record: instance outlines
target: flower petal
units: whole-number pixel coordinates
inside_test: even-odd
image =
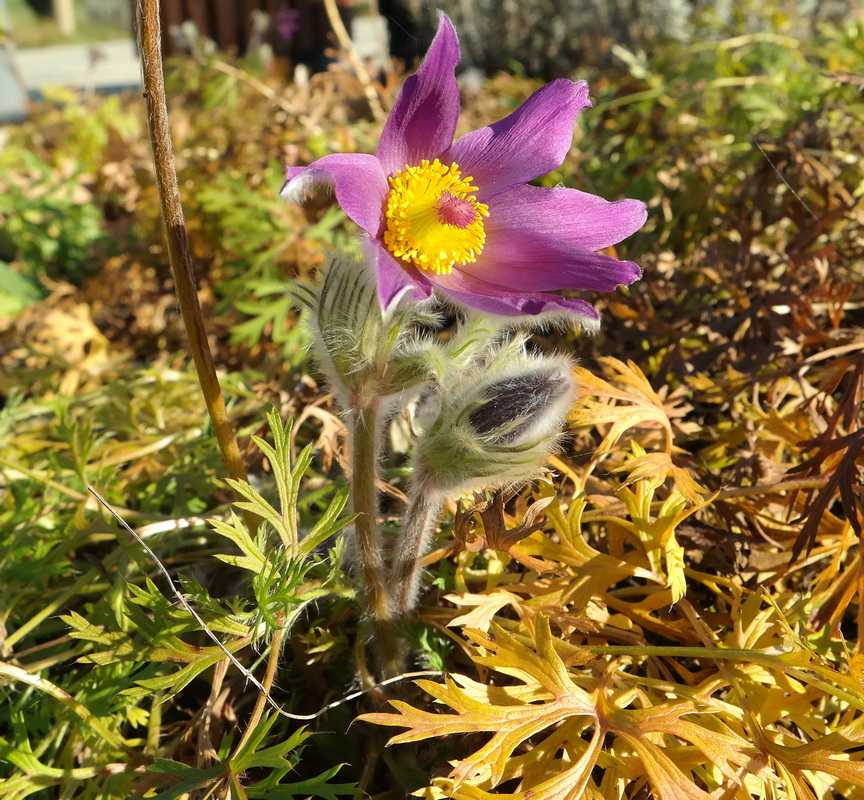
[[[437,34],[423,63],[417,72],[405,80],[402,90],[385,124],[376,154],[388,176],[410,165],[418,165],[424,158],[433,159],[446,151],[452,145],[458,119],[460,102],[458,85],[455,78],[455,69],[461,58],[457,35],[449,18],[442,14]]]
[[[515,325],[523,318],[530,322],[536,322],[539,314],[551,321],[571,321],[575,314],[579,323],[584,329],[594,331],[599,328],[599,313],[586,301],[579,299],[570,299],[551,294],[536,292],[513,294],[503,293],[481,294],[476,291],[462,292],[446,289],[445,294],[454,301],[489,314],[511,318]]]
[[[448,157],[461,168],[463,174],[472,176],[473,182],[480,188],[476,196],[481,203],[504,191],[532,180],[560,166],[571,146],[575,121],[580,111],[590,105],[587,83],[559,79],[539,89],[514,112],[501,121],[463,136],[453,146]]]
[[[368,262],[376,271],[378,294],[382,308],[386,311],[406,295],[415,301],[427,299],[432,294],[432,286],[426,277],[418,270],[395,260],[391,255],[378,241],[370,240],[367,244]]]
[[[434,282],[448,290],[472,291],[477,281],[500,292],[547,291],[570,289],[611,292],[620,284],[627,285],[641,277],[641,270],[635,263],[592,252],[571,241],[540,235],[533,231],[515,230],[487,230],[487,239],[482,255],[473,263],[457,265],[451,273],[432,276]]]
[[[592,194],[568,188],[546,188],[527,185],[518,187],[495,198],[492,215],[488,224],[489,228],[495,228],[534,232],[538,234],[568,240],[592,251],[600,250],[623,240],[641,228],[647,219],[647,208],[642,201],[627,199],[611,202]]]
[[[287,180],[279,194],[290,202],[302,202],[314,187],[322,185],[334,188],[339,205],[351,219],[372,236],[377,236],[382,228],[384,200],[390,188],[379,161],[370,154],[330,154],[305,167],[286,167]]]

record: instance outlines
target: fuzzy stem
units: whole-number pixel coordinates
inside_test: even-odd
[[[224,402],[206,332],[205,324],[199,302],[188,239],[179,192],[173,145],[169,129],[161,52],[161,32],[158,0],[140,0],[138,11],[139,48],[141,53],[144,96],[158,191],[166,235],[168,255],[179,304],[198,378],[220,451],[230,478],[247,481],[246,471]]]
[[[378,424],[378,402],[374,401],[354,411],[351,416],[352,430],[351,473],[353,508],[356,517],[354,525],[357,551],[366,605],[373,627],[382,673],[387,677],[398,673],[401,667],[401,660],[389,593],[386,583],[378,522],[377,467],[379,447]]]
[[[378,512],[376,480],[378,451],[377,432],[377,402],[353,413],[352,466],[352,490],[353,508],[356,515],[355,530],[357,549],[368,610],[374,619],[390,619],[388,592],[384,580],[383,564],[377,516]]]
[[[393,614],[397,619],[405,616],[412,611],[416,604],[422,566],[421,560],[428,548],[430,538],[442,506],[442,500],[439,495],[421,491],[416,491],[409,507],[406,512],[400,535],[399,546],[389,572],[389,583],[393,592]]]

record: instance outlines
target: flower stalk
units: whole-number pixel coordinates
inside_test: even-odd
[[[398,637],[398,621],[404,614],[394,602],[389,575],[385,563],[378,516],[378,501],[377,490],[380,441],[380,411],[377,402],[373,401],[351,413],[352,448],[351,452],[353,509],[356,516],[354,527],[356,553],[366,611],[370,619],[379,672],[384,679],[395,677],[403,671],[404,661],[403,649]]]
[[[415,493],[405,514],[397,548],[388,572],[389,579],[388,584],[392,589],[392,612],[396,618],[403,618],[410,614],[416,605],[422,569],[422,559],[429,548],[430,541],[443,504],[443,497],[439,495],[420,491]]]
[[[378,445],[378,405],[373,403],[352,413],[351,474],[353,509],[356,515],[355,526],[356,547],[367,610],[375,621],[385,623],[391,619],[390,604],[385,577],[378,519],[377,479]]]

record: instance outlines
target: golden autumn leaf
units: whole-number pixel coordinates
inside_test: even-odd
[[[447,797],[472,800],[490,797],[530,797],[534,800],[576,800],[583,797],[599,797],[596,770],[614,772],[617,780],[637,786],[645,782],[658,800],[708,800],[713,796],[696,784],[693,771],[701,764],[712,764],[721,781],[735,781],[738,771],[758,754],[752,744],[714,721],[706,698],[700,705],[690,700],[629,708],[640,693],[613,687],[614,666],[601,674],[576,674],[566,667],[555,646],[568,648],[551,636],[548,619],[536,615],[531,648],[493,622],[491,626],[492,639],[479,631],[465,631],[480,649],[474,661],[503,676],[504,685],[484,684],[462,675],[449,676],[443,684],[420,680],[416,683],[439,702],[457,713],[435,713],[418,709],[402,701],[390,701],[398,713],[373,713],[360,716],[365,722],[408,729],[390,739],[390,745],[452,734],[489,733],[491,738],[471,755],[455,764],[450,775],[435,782]],[[488,791],[513,778],[520,781],[517,794],[493,795]]]
[[[446,624],[453,627],[464,626],[479,630],[488,631],[491,620],[501,609],[513,603],[515,599],[514,595],[501,589],[482,594],[448,594],[444,598],[458,606],[471,607],[472,610],[460,614]]]
[[[814,773],[823,773],[841,780],[849,786],[864,789],[864,762],[849,760],[848,751],[858,752],[864,743],[864,736],[858,724],[857,731],[850,726],[843,730],[834,732],[804,744],[784,745],[766,741],[764,746],[779,768],[781,774],[785,773],[802,797],[808,794],[807,785],[816,788],[817,784]]]
[[[575,426],[604,426],[603,440],[595,452],[597,456],[611,452],[628,429],[639,428],[663,432],[664,452],[672,454],[674,434],[672,420],[682,417],[688,411],[688,407],[680,404],[680,398],[675,394],[667,396],[665,392],[655,391],[641,369],[634,362],[625,363],[610,357],[598,359],[612,380],[608,381],[581,367],[574,367],[574,374],[577,384],[577,401],[570,415],[570,421]]]
[[[488,768],[493,786],[501,781],[514,750],[533,737],[574,717],[584,718],[581,730],[591,726],[596,716],[596,695],[581,688],[575,684],[554,648],[548,621],[538,616],[535,631],[535,650],[523,645],[493,622],[491,629],[494,639],[490,639],[482,632],[465,632],[487,652],[474,660],[520,681],[516,687],[483,686],[461,676],[448,677],[443,685],[428,681],[417,681],[418,685],[457,714],[432,713],[416,709],[401,701],[390,701],[399,713],[377,713],[361,715],[360,719],[376,724],[409,728],[406,732],[394,736],[388,744],[423,740],[430,737],[458,733],[491,732],[490,741],[455,767],[451,776],[457,784],[477,778]],[[471,692],[457,685],[457,681],[476,690]],[[485,697],[475,696],[479,686]]]
[[[654,495],[654,481],[644,479],[635,482],[632,488],[626,484],[617,492],[628,510],[630,519],[617,520],[615,524],[628,531],[642,546],[657,577],[665,575],[665,585],[671,589],[671,599],[674,604],[683,596],[687,588],[684,573],[684,549],[677,541],[675,531],[688,517],[710,504],[715,496],[705,498],[699,497],[698,504],[692,506],[676,487],[662,503],[656,513],[651,511]],[[634,449],[641,454],[641,449],[634,443]]]
[[[665,452],[654,452],[637,455],[621,467],[615,469],[614,472],[627,472],[627,477],[623,485],[628,485],[640,480],[646,480],[652,489],[658,489],[670,476],[676,487],[689,503],[700,504],[709,491],[698,483],[688,468],[675,465],[670,454]]]

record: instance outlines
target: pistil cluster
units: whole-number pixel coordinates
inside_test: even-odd
[[[394,257],[436,274],[449,274],[456,264],[474,263],[482,251],[486,238],[483,219],[489,216],[488,206],[477,201],[475,194],[478,187],[471,185],[472,177],[462,178],[459,165],[444,166],[437,158],[431,162],[425,158],[419,166],[407,166],[388,179],[392,188],[387,197],[385,215],[387,227],[383,237],[384,244]]]

